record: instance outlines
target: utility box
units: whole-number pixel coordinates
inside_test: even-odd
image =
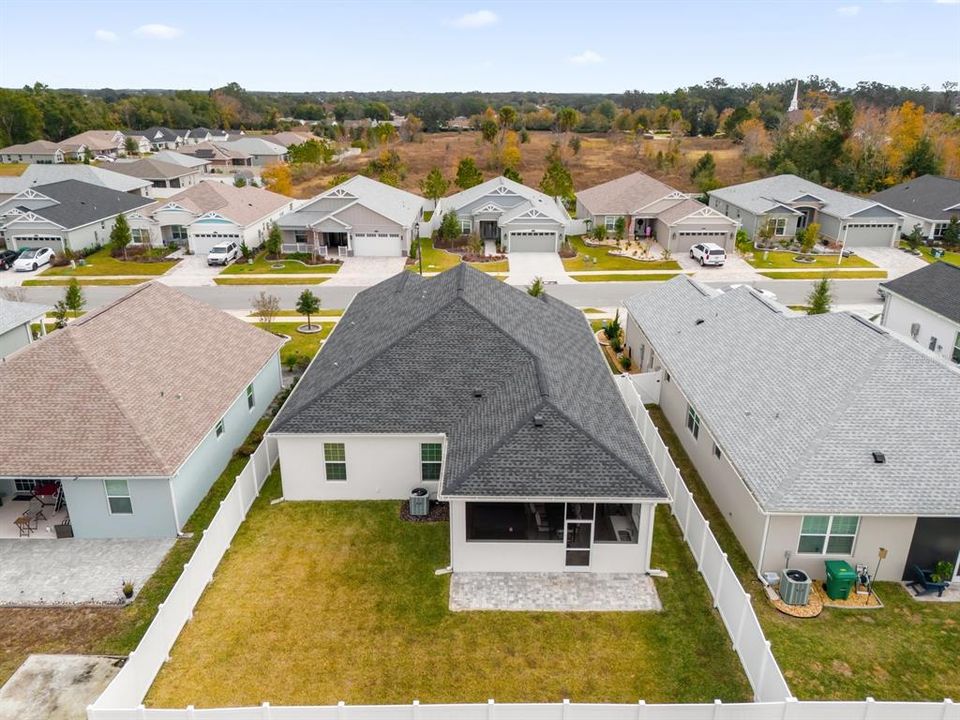
[[[409,512],[411,516],[420,517],[429,515],[429,495],[427,489],[422,487],[418,487],[411,490],[409,498]]]
[[[857,580],[856,572],[847,562],[839,560],[825,560],[826,577],[825,590],[829,598],[835,600],[843,600],[847,599]]]

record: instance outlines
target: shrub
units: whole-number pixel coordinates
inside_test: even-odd
[[[620,356],[620,364],[624,370],[629,370],[632,365],[632,361],[630,357],[626,355]]]
[[[576,257],[577,253],[571,243],[566,239],[562,244],[558,254],[563,258],[571,258]]]
[[[593,232],[593,237],[598,241],[604,241],[607,237],[607,231],[606,227],[604,223],[600,223],[594,227]]]
[[[484,247],[484,243],[478,233],[471,233],[467,240],[467,246],[470,252],[476,255],[482,255]]]
[[[620,352],[622,345],[622,328],[619,319],[619,309],[615,314],[614,318],[604,323],[603,329],[612,349],[616,352]]]

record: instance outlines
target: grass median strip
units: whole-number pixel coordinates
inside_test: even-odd
[[[660,282],[669,280],[682,273],[654,273],[636,274],[624,273],[620,274],[614,273],[607,274],[603,273],[594,274],[572,275],[570,276],[578,282],[631,282],[654,281]]]
[[[882,270],[854,270],[850,271],[833,272],[817,271],[781,272],[761,272],[760,275],[769,279],[780,280],[818,280],[826,276],[832,280],[859,279],[883,279],[887,278],[887,272]]]
[[[249,274],[335,274],[342,266],[338,263],[311,265],[298,258],[284,258],[277,260],[268,260],[265,253],[259,253],[252,263],[247,263],[242,260],[230,264],[221,272],[221,276],[227,276]]]
[[[22,285],[28,287],[38,287],[45,286],[64,287],[68,286],[71,280],[75,279],[82,286],[112,286],[135,285],[147,282],[151,279],[150,277],[136,278],[85,278],[81,276],[80,277],[53,279],[54,278],[46,279],[40,278],[25,280]]]
[[[147,276],[155,276],[162,275],[177,264],[176,260],[171,261],[159,260],[148,262],[138,261],[132,254],[130,261],[112,257],[110,247],[105,247],[84,258],[84,264],[73,267],[68,266],[53,267],[49,268],[42,273],[42,277],[72,277],[95,276],[100,277],[113,275],[120,276],[140,275]],[[165,257],[170,251],[165,248],[150,250],[157,257]]]
[[[252,286],[261,285],[316,285],[324,282],[330,278],[325,277],[309,278],[301,277],[286,277],[282,276],[270,277],[221,276],[214,277],[214,282],[218,285],[248,285]]]

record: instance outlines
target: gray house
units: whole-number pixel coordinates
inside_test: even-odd
[[[874,200],[868,200],[830,189],[796,176],[786,174],[710,191],[708,206],[738,221],[751,238],[756,239],[762,228],[770,226],[774,239],[793,237],[797,231],[812,223],[819,223],[821,236],[844,247],[891,247],[898,243],[904,219],[900,213]]]
[[[41,335],[45,333],[45,327],[41,321],[50,307],[33,303],[17,302],[0,297],[0,361],[21,348],[30,344],[34,340],[31,323],[39,322]]]
[[[932,175],[925,175],[904,182],[872,195],[870,199],[893,209],[903,215],[904,219],[902,230],[903,234],[909,234],[916,225],[920,225],[923,237],[929,240],[939,240],[953,216],[960,219],[960,180]]]
[[[880,324],[932,352],[960,366],[960,266],[945,262],[934,262],[910,273],[880,284],[885,302]]]
[[[703,480],[758,572],[796,567],[822,579],[825,559],[840,559],[875,570],[881,546],[889,552],[880,567],[879,579],[896,581],[912,575],[913,565],[929,568],[941,559],[956,563],[960,549],[960,444],[946,439],[960,412],[960,372],[912,347],[886,330],[850,314],[798,315],[745,287],[722,293],[680,276],[651,292],[627,300],[626,340],[632,357],[646,375],[635,376],[639,387],[656,388],[645,400],[659,403]]]
[[[311,252],[334,256],[400,256],[408,254],[412,238],[416,238],[423,215],[425,200],[421,197],[363,176],[359,175],[319,195],[296,211],[279,219],[277,223],[283,235],[284,249],[288,251]]]
[[[0,397],[17,399],[3,405],[4,439],[15,451],[0,455],[0,486],[6,513],[11,505],[27,510],[34,492],[59,497],[28,537],[47,537],[67,526],[76,538],[175,537],[282,386],[278,352],[282,340],[157,282],[141,285],[112,304],[87,315],[7,358],[0,366]]]
[[[463,234],[477,233],[484,241],[498,242],[506,252],[557,252],[564,241],[571,219],[559,198],[552,198],[539,191],[500,176],[476,186],[439,200],[434,215],[434,224],[439,223],[442,217],[452,211],[458,216]]]

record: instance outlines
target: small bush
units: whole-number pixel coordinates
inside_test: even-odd
[[[50,262],[50,265],[54,267],[61,267],[66,266],[70,264],[70,260],[65,254],[61,253],[56,253],[54,257]]]
[[[629,370],[632,365],[632,359],[628,356],[624,355],[619,358],[621,366],[624,370]]]
[[[577,256],[577,252],[569,241],[565,240],[561,246],[559,251],[559,255],[563,258],[573,258]]]

